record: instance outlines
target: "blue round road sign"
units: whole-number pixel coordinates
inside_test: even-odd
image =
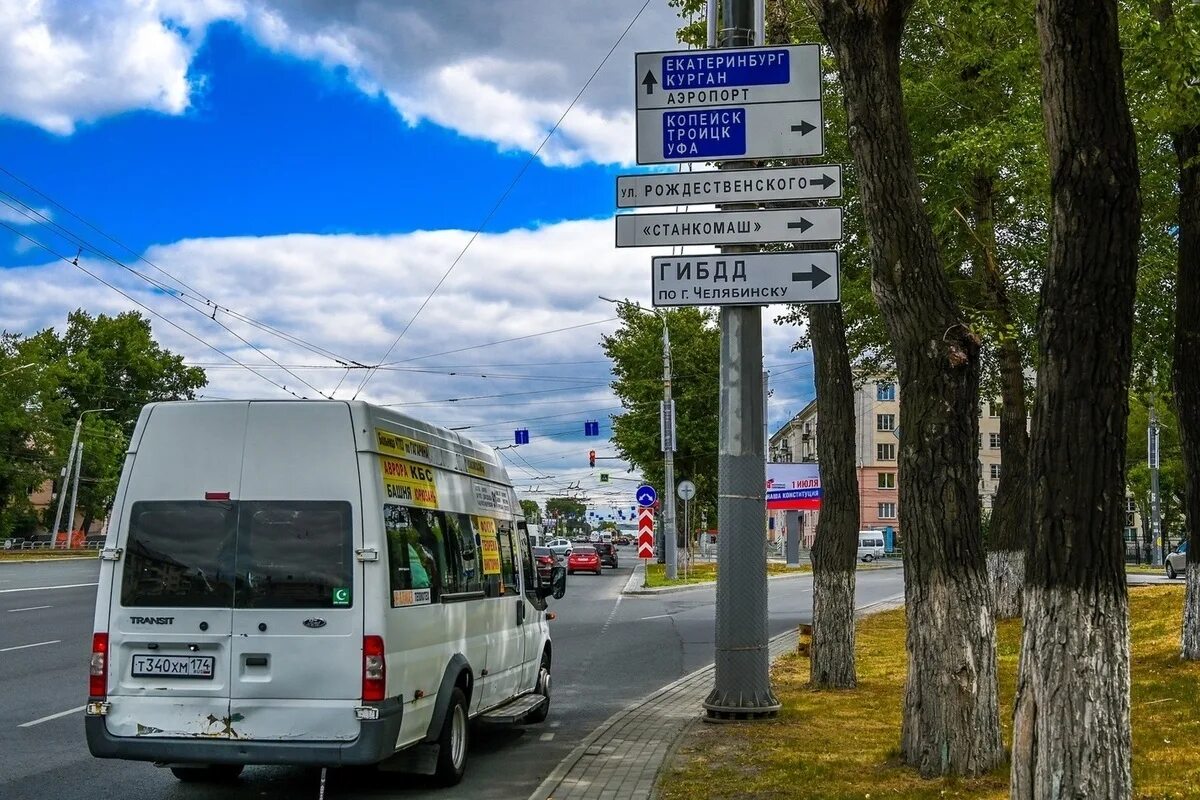
[[[640,485],[636,491],[636,498],[640,506],[645,507],[653,506],[657,498],[655,487],[648,485]]]

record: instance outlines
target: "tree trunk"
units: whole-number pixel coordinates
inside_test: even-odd
[[[1173,378],[1185,472],[1184,506],[1188,532],[1187,584],[1181,648],[1183,658],[1200,661],[1200,125],[1176,133],[1173,138],[1180,174],[1178,277],[1177,281]]]
[[[854,391],[842,312],[839,304],[809,306],[809,330],[814,356],[818,422],[817,435],[823,493],[822,506],[812,553],[814,575],[811,683],[814,688],[850,688],[856,685],[854,611],[859,497],[855,466],[855,432]]]
[[[904,760],[926,774],[977,775],[991,770],[1003,760],[998,711],[994,624],[990,613],[985,558],[981,540],[977,458],[978,344],[963,322],[944,273],[917,180],[899,79],[899,47],[910,0],[806,0],[838,61],[865,218],[871,241],[872,287],[893,343],[902,398],[898,496],[901,528],[904,532],[908,665],[901,747]]]
[[[1050,251],[1039,311],[1040,360],[1030,456],[1034,524],[1026,564],[1025,621],[1014,720],[1011,796],[1022,800],[1129,797],[1131,792],[1128,605],[1122,536],[1125,488],[1125,449],[1140,214],[1139,177],[1134,134],[1125,100],[1115,0],[1038,0],[1036,12],[1041,47],[1042,99],[1051,177]]]
[[[1020,617],[1024,578],[1024,550],[1029,538],[1030,514],[1028,471],[1029,438],[1026,425],[1027,413],[1022,355],[1013,329],[1015,317],[996,255],[997,247],[992,210],[995,192],[994,181],[985,176],[977,176],[971,185],[979,250],[979,265],[985,295],[996,331],[1001,390],[1000,442],[1002,467],[992,509],[987,546],[987,564],[993,599],[993,615],[1000,619]]]

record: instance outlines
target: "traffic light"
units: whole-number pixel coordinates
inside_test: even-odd
[[[589,462],[590,466],[594,468],[596,460],[596,450],[589,450]]]

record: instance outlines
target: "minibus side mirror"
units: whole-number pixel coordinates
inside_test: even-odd
[[[561,599],[565,596],[566,588],[567,572],[565,567],[560,566],[556,566],[552,568],[551,581],[552,595],[556,600]]]

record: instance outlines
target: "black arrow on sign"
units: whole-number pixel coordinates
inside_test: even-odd
[[[805,232],[812,227],[812,223],[802,217],[796,222],[788,222],[786,226],[790,229],[799,229],[801,233]]]
[[[812,288],[815,288],[832,276],[830,274],[813,264],[810,272],[792,272],[792,281],[810,281]]]
[[[755,232],[761,230],[761,223],[756,222],[755,225]]]
[[[809,185],[820,185],[823,189],[827,189],[836,182],[836,181],[826,174],[823,174],[821,179],[817,180],[810,180]]]
[[[645,77],[641,83],[646,87],[646,95],[653,95],[654,87],[658,83],[652,72],[648,70]]]
[[[791,126],[791,132],[799,132],[803,135],[806,135],[810,132],[816,129],[817,127],[803,120],[800,124]]]

